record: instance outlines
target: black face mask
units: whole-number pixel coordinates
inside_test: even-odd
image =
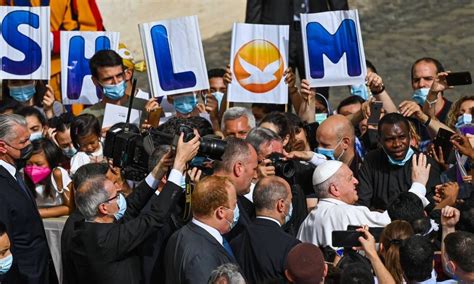
[[[362,135],[360,139],[364,147],[367,151],[373,150],[378,148],[378,131],[374,129],[367,129],[367,131]]]
[[[20,156],[15,162],[17,170],[18,169],[20,169],[24,167],[26,163],[27,160],[32,156],[33,152],[33,145],[31,144],[21,149],[19,149],[10,145],[11,144],[6,144],[13,148],[20,151]]]
[[[25,160],[27,160],[32,156],[33,152],[33,146],[34,145],[30,144],[29,145],[25,147],[20,150],[20,157],[19,159],[27,161]]]

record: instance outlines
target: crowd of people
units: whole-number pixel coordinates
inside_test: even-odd
[[[132,100],[134,68],[114,50],[100,50],[89,61],[92,80],[102,99],[76,115],[58,101],[57,89],[40,80],[4,80],[0,107],[0,283],[439,283],[474,283],[474,197],[472,193],[474,148],[474,95],[451,102],[443,94],[451,91],[443,65],[434,58],[422,57],[413,63],[410,72],[413,91],[398,105],[394,103],[383,80],[372,63],[367,61],[368,72],[365,84],[349,86],[346,94],[331,94],[345,97],[335,109],[328,102],[328,90],[312,89],[298,66],[299,84],[291,66],[284,72],[291,106],[255,103],[248,107],[227,102],[227,86],[232,83],[231,67],[208,70],[210,89],[156,98],[138,89],[148,100],[142,103]],[[48,244],[42,218],[68,216],[61,235],[62,279],[58,279]],[[102,127],[107,104],[127,106],[142,110],[141,123]],[[143,145],[134,143],[132,149],[110,138],[124,132],[126,137],[143,137]],[[248,16],[258,8],[248,4]],[[254,16],[252,22],[263,22]]]

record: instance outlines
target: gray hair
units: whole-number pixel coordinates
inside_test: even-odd
[[[274,176],[272,177],[264,178],[259,180],[256,185],[253,194],[253,202],[256,210],[260,210],[264,209],[271,210],[275,209],[275,205],[278,200],[282,199],[286,200],[289,194],[284,180],[280,178]]]
[[[221,123],[221,128],[224,132],[225,126],[225,122],[229,120],[234,120],[239,118],[243,116],[247,117],[250,128],[255,128],[256,124],[255,118],[251,111],[243,107],[233,107],[226,110],[223,115]]]
[[[245,280],[239,271],[239,270],[238,266],[232,263],[227,263],[218,267],[214,270],[212,272],[208,281],[208,284],[221,283],[218,281],[224,278],[226,279],[228,284],[245,284],[246,282]]]
[[[76,192],[75,201],[77,207],[86,220],[92,220],[98,216],[98,206],[102,203],[106,202],[109,198],[109,194],[105,188],[105,183],[108,179],[104,176],[93,176],[92,178],[82,183]]]
[[[337,170],[335,174],[334,174],[329,178],[321,183],[313,186],[315,193],[317,198],[326,198],[330,197],[329,190],[330,186],[335,183],[336,183],[339,177],[339,170]]]
[[[27,127],[27,124],[26,119],[22,116],[15,114],[1,114],[0,117],[0,140],[3,140],[7,142],[10,142],[17,137],[17,133],[13,130],[14,126],[20,125],[21,126]]]
[[[261,127],[258,127],[251,129],[247,135],[246,140],[249,143],[254,147],[257,152],[258,154],[260,150],[260,146],[266,143],[273,141],[281,141],[281,138],[273,131],[269,129]]]
[[[214,168],[216,172],[220,172],[229,173],[233,171],[234,164],[238,161],[245,162],[249,160],[250,154],[251,156],[250,146],[245,140],[234,137],[226,137],[227,144],[224,152],[220,160],[216,160],[214,163]]]

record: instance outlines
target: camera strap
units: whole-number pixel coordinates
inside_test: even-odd
[[[186,180],[185,191],[185,205],[183,215],[183,221],[185,221],[186,222],[192,218],[191,205],[192,184],[191,183],[187,174],[185,180]]]

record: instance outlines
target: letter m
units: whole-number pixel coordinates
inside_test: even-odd
[[[341,23],[337,30],[334,34],[330,34],[319,22],[308,23],[306,27],[308,51],[309,56],[310,76],[315,79],[319,79],[324,77],[324,70],[323,55],[326,55],[329,60],[336,65],[346,52],[347,66],[347,72],[351,77],[360,76],[362,71],[357,40],[357,32],[355,22],[350,19],[344,19]]]

